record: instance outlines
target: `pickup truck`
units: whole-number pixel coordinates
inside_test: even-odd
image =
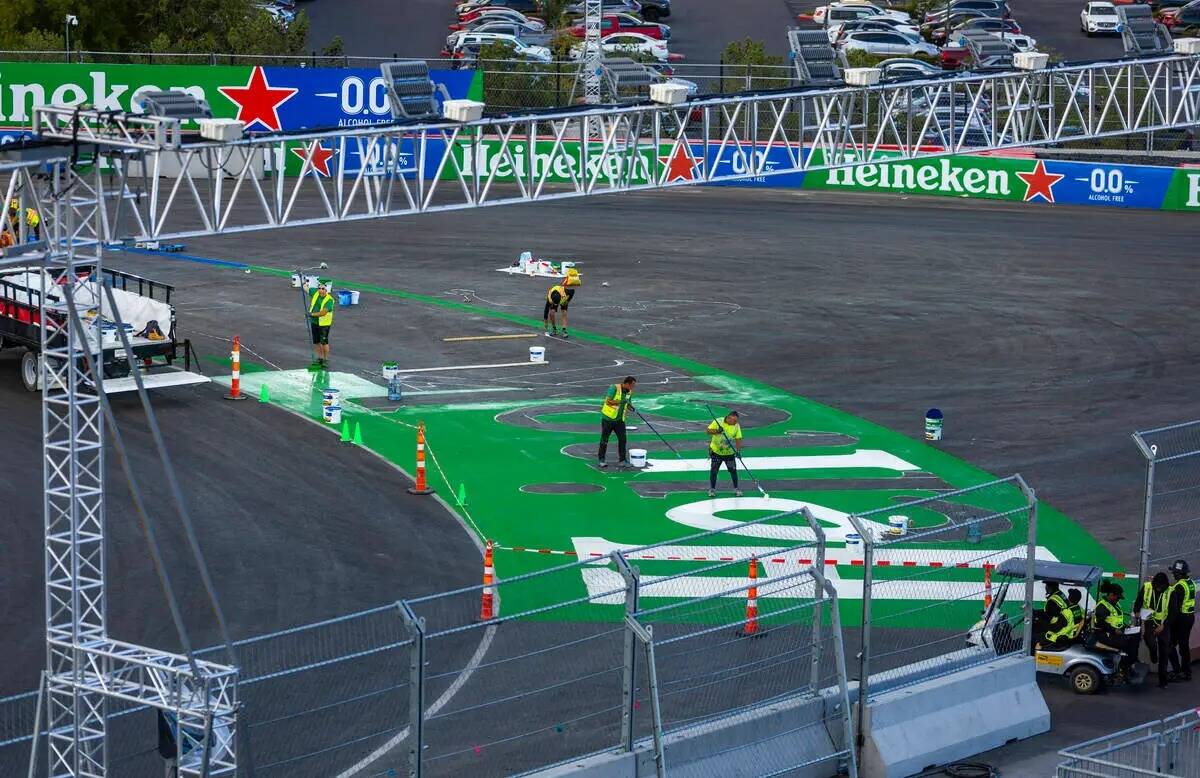
[[[602,37],[618,32],[630,32],[643,34],[648,37],[665,41],[670,39],[670,29],[668,25],[644,21],[631,14],[613,14],[603,16],[601,20],[600,33]],[[573,36],[579,38],[585,37],[585,27],[582,22],[569,28],[568,32]]]

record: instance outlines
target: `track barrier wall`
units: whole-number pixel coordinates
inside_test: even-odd
[[[1140,778],[1144,776],[1165,776],[1169,778],[1195,778],[1200,775],[1200,709],[1191,709],[1166,718],[1123,730],[1067,748],[1058,753],[1065,759],[1057,766],[1057,778]]]

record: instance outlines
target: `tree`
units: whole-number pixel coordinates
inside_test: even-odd
[[[721,60],[724,76],[721,80],[719,91],[723,93],[736,92],[748,89],[771,89],[784,87],[791,83],[791,73],[785,66],[785,62],[782,56],[767,54],[764,43],[748,38],[731,42],[722,51]]]

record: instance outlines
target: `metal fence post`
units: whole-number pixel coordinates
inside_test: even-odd
[[[1032,656],[1033,636],[1033,603],[1035,591],[1035,569],[1037,542],[1037,496],[1020,475],[1016,473],[1015,478],[1028,503],[1027,543],[1025,573],[1025,587],[1023,607],[1023,650]]]
[[[861,620],[861,647],[859,656],[858,703],[855,727],[855,750],[860,754],[865,742],[864,725],[869,689],[871,626],[871,589],[873,581],[873,566],[875,537],[855,515],[851,514],[848,518],[859,534],[863,545],[864,557],[863,563],[864,569]]]
[[[1157,447],[1153,446],[1148,446],[1138,433],[1134,433],[1132,437],[1147,462],[1147,469],[1145,493],[1143,523],[1141,536],[1138,575],[1138,581],[1144,581],[1148,579],[1151,540],[1150,536],[1153,513],[1153,503],[1156,456]]]
[[[837,669],[839,688],[839,700],[845,715],[843,717],[843,736],[848,757],[848,778],[857,778],[857,750],[858,746],[851,721],[851,712],[849,700],[847,676],[838,599],[836,589],[823,575],[823,569],[813,567],[813,573],[818,588],[826,593],[831,604],[831,628],[835,643],[834,652]],[[863,709],[861,692],[859,710]]]
[[[28,772],[28,778],[34,778],[38,761],[37,757],[40,738],[43,705],[46,689],[46,673],[44,669],[40,675],[31,743]]]
[[[655,754],[655,771],[657,778],[666,778],[666,769],[661,711],[659,700],[656,663],[654,653],[652,628],[648,625],[643,625],[630,615],[625,620],[627,627],[643,642],[646,654],[648,687],[653,723],[653,738]]]
[[[819,692],[821,655],[822,651],[822,641],[821,637],[823,616],[824,586],[818,585],[815,589],[815,602],[813,612],[813,647],[811,665],[810,687],[815,695]],[[823,529],[807,507],[800,510],[815,535],[817,546],[817,551],[814,561],[814,569],[820,572],[819,584],[823,581],[826,551],[826,537]]]
[[[637,638],[632,629],[627,628],[624,635],[624,670],[622,690],[622,716],[621,745],[626,752],[632,752],[634,747],[635,731],[634,722],[636,698],[636,642]],[[639,574],[618,551],[613,551],[611,557],[621,574],[626,584],[625,602],[625,616],[628,622],[637,611],[639,583]]]
[[[407,602],[399,600],[397,607],[401,619],[412,641],[410,649],[409,684],[410,701],[409,716],[409,778],[419,778],[422,773],[423,725],[424,711],[424,689],[423,678],[425,659],[425,620],[417,617]]]

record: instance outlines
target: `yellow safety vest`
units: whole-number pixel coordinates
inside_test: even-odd
[[[1154,593],[1152,582],[1148,581],[1142,584],[1142,609],[1150,609],[1152,613],[1149,618],[1158,623],[1164,623],[1166,619],[1168,610],[1168,598],[1170,587],[1161,594]]]
[[[624,420],[628,407],[628,403],[622,408],[621,403],[624,396],[624,391],[622,385],[616,383],[614,396],[612,399],[618,404],[614,406],[610,406],[607,402],[602,403],[601,411],[603,416],[613,420],[618,420],[618,411],[620,411],[620,420]]]
[[[331,326],[333,319],[333,310],[334,304],[332,295],[326,294],[322,295],[321,291],[319,290],[313,293],[310,303],[309,314],[318,312],[322,313],[316,322],[320,326]]]
[[[1068,604],[1064,596],[1059,592],[1055,592],[1046,598],[1047,606],[1050,602],[1054,602],[1058,604],[1060,608],[1060,612],[1068,609]]]
[[[729,425],[722,420],[716,420],[708,426],[708,431],[711,436],[710,445],[710,451],[720,456],[728,456],[734,454],[735,450],[730,446],[730,441],[734,441],[741,435],[740,424]],[[729,441],[725,440],[728,435]]]
[[[37,211],[31,207],[25,208],[26,224],[31,227],[36,226],[40,224],[40,217]],[[13,198],[10,202],[9,209],[19,209],[19,201],[17,198]]]
[[[1094,613],[1094,622],[1097,626],[1102,622],[1114,630],[1123,630],[1128,624],[1128,619],[1122,610],[1119,604],[1111,603],[1107,601],[1101,601],[1097,603]],[[1101,611],[1102,607],[1106,609],[1106,614],[1102,616]]]
[[[1061,613],[1061,617],[1064,621],[1063,626],[1057,630],[1048,631],[1045,636],[1046,640],[1050,642],[1055,642],[1063,638],[1075,638],[1079,633],[1083,624],[1083,611],[1078,605],[1073,605],[1064,609]]]
[[[1191,578],[1184,578],[1175,582],[1171,588],[1182,588],[1182,593],[1180,609],[1181,614],[1194,614],[1195,610],[1196,588],[1196,584]]]

